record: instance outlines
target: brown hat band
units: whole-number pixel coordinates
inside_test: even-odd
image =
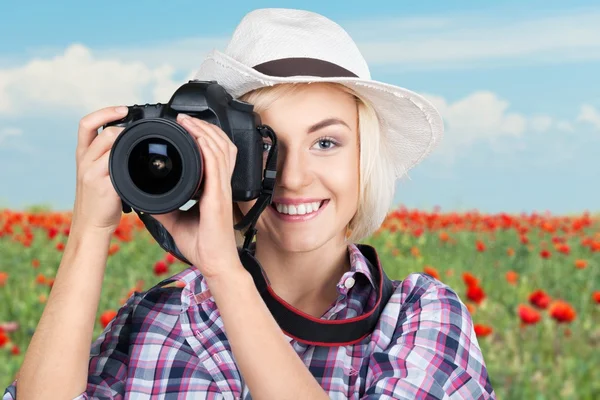
[[[252,67],[256,70],[266,75],[280,77],[303,76],[311,76],[332,78],[335,77],[358,77],[357,75],[338,65],[327,61],[311,58],[284,58],[266,62]]]

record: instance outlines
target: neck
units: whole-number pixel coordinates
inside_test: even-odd
[[[350,261],[348,253],[348,243],[341,239],[334,238],[320,247],[310,251],[287,251],[276,246],[266,237],[262,237],[257,234],[255,256],[263,268],[275,293],[292,306],[316,318],[320,318],[338,297],[336,286],[343,274],[350,270]]]

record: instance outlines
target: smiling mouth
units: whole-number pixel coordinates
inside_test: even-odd
[[[325,199],[317,202],[307,203],[296,205],[279,204],[273,203],[269,206],[277,212],[282,215],[292,216],[296,216],[309,215],[318,212],[324,205],[329,199]]]

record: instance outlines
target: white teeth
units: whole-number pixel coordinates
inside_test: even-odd
[[[298,205],[291,205],[275,204],[276,209],[279,213],[291,215],[302,215],[309,214],[319,209],[321,202],[317,201],[316,202],[300,204]]]

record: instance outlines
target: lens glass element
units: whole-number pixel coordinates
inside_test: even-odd
[[[169,142],[160,138],[155,137],[145,139],[138,143],[133,149],[129,157],[128,167],[130,176],[133,182],[140,190],[149,194],[157,195],[161,195],[166,193],[173,189],[181,179],[182,171],[182,161],[181,156],[174,146]]]

